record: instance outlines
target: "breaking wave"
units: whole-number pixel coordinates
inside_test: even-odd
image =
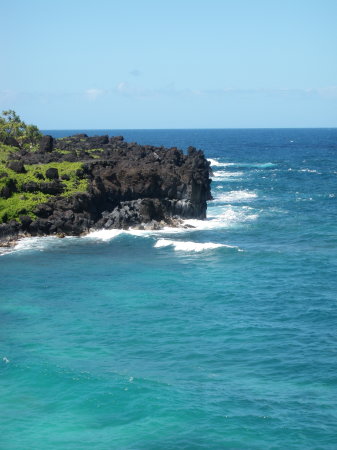
[[[238,162],[222,162],[218,160],[220,159],[214,158],[207,158],[210,163],[211,167],[226,167],[247,168],[255,168],[262,169],[274,167],[278,164],[276,164],[271,162],[261,163],[248,163],[242,162],[244,163]]]
[[[215,171],[212,176],[211,178],[215,181],[229,181],[233,179],[234,178],[242,177],[244,174],[243,172],[232,172],[221,170],[219,171]]]
[[[154,247],[159,248],[172,246],[175,251],[196,252],[206,251],[207,250],[211,250],[223,247],[228,248],[232,248],[242,251],[238,247],[229,245],[209,242],[205,243],[201,243],[189,241],[177,241],[166,239],[160,239],[155,243]]]
[[[255,192],[243,190],[237,190],[239,191],[234,191],[224,192],[217,195],[216,196],[212,202],[212,203],[229,202],[237,202],[251,200],[255,198],[257,198],[257,194]]]

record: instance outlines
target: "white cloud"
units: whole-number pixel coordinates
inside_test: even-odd
[[[92,89],[88,89],[85,91],[85,95],[88,100],[94,101],[101,96],[106,93],[106,91],[101,89],[91,88]]]

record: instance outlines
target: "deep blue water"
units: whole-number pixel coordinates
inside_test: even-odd
[[[100,232],[84,238],[42,238],[22,241],[15,250],[0,257],[1,296],[0,307],[0,413],[0,449],[303,449],[337,449],[337,443],[337,226],[337,129],[280,129],[270,130],[101,130],[86,133],[124,135],[127,140],[147,144],[201,148],[212,161],[214,174],[212,185],[214,200],[209,203],[207,222],[192,222],[196,229],[156,232]],[[74,132],[51,131],[57,138]]]

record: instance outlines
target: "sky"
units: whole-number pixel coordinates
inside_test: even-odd
[[[40,129],[247,128],[337,127],[337,0],[95,0],[14,0],[0,0],[2,38],[0,42],[0,111],[13,108],[26,123],[36,124]]]

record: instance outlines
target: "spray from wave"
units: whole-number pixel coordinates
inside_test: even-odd
[[[211,167],[224,167],[245,168],[252,168],[265,169],[273,167],[275,167],[277,164],[270,162],[262,163],[258,163],[250,162],[252,163],[240,162],[222,162],[218,160],[220,159],[214,158],[207,158],[210,163]]]
[[[224,244],[208,242],[206,243],[201,243],[189,241],[178,241],[166,239],[160,239],[155,243],[154,247],[158,248],[167,247],[173,247],[175,251],[194,252],[198,252],[220,248],[232,248],[241,251],[238,247]]]
[[[212,203],[231,202],[238,202],[250,200],[257,198],[257,194],[255,192],[244,190],[240,190],[236,191],[230,191],[221,193],[215,196],[214,201],[213,199]]]

